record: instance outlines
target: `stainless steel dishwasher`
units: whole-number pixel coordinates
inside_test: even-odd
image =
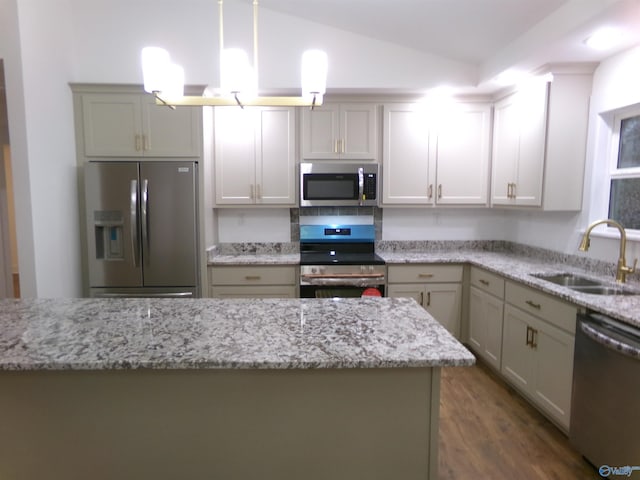
[[[574,371],[571,409],[570,441],[585,458],[597,468],[602,476],[608,476],[617,468],[619,473],[628,471],[640,475],[640,329],[619,322],[598,313],[579,313],[577,320],[574,360]]]

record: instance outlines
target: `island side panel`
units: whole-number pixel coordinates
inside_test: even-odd
[[[351,480],[355,478],[412,480],[437,478],[437,456],[440,368],[406,368],[396,369],[238,370],[161,370],[0,372],[0,478],[27,480],[142,478],[166,479],[195,478],[306,480]]]

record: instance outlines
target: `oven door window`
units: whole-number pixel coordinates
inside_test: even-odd
[[[359,188],[358,174],[312,174],[303,174],[303,200],[357,200]]]

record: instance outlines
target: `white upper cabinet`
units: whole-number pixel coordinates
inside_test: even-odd
[[[467,104],[455,103],[439,113],[429,111],[428,107],[415,104],[384,104],[383,173],[383,205],[487,205],[488,177],[490,157],[491,106],[483,103]]]
[[[533,206],[541,206],[542,180],[544,162],[546,129],[546,117],[548,93],[548,83],[540,80],[532,82],[525,88],[497,102],[495,106],[494,131],[492,198],[493,204],[509,204]]]
[[[178,107],[174,110],[164,106],[157,106],[152,96],[144,94],[112,93],[83,93],[81,98],[83,127],[84,150],[86,156],[105,157],[199,157],[201,153],[202,135],[201,130],[202,112],[200,107]]]
[[[215,158],[215,201],[217,206],[246,205],[279,205],[294,206],[296,202],[295,189],[295,109],[291,107],[254,107],[242,109],[233,107],[217,107],[214,114],[215,122],[214,144]]]
[[[483,205],[487,204],[490,157],[491,113],[491,105],[479,103],[480,104],[455,104],[438,118],[437,125],[432,134],[436,136],[436,204]]]
[[[545,210],[557,210],[576,211],[581,209],[589,104],[593,67],[587,64],[578,70],[554,72],[552,81],[534,80],[495,103],[492,163],[492,204],[498,206],[508,205],[513,206],[540,207]]]
[[[377,115],[377,105],[367,103],[324,103],[323,105],[312,110],[308,109],[303,110],[302,119],[302,160],[317,159],[377,160],[378,156]]]
[[[383,129],[383,205],[427,205],[433,203],[433,183],[435,176],[435,172],[430,164],[430,143],[428,123],[425,113],[415,104],[384,104],[383,109],[384,118]]]

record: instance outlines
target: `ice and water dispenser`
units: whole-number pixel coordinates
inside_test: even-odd
[[[96,259],[105,260],[124,260],[124,216],[122,211],[94,211],[95,250]]]

